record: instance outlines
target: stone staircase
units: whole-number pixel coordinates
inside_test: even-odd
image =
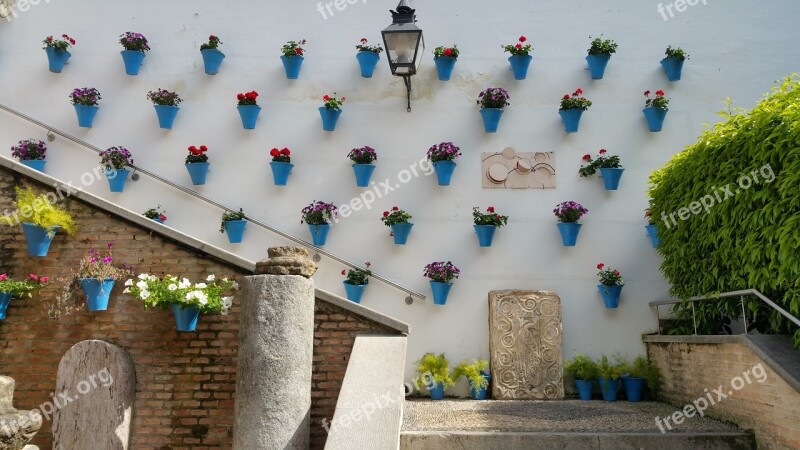
[[[697,417],[688,418],[679,425],[670,422],[671,430],[665,429],[663,434],[655,418],[665,418],[675,413],[676,409],[668,405],[654,402],[614,402],[569,400],[559,401],[490,401],[448,400],[440,401],[414,400],[405,402],[404,420],[401,436],[401,450],[494,450],[548,448],[584,450],[589,449],[667,449],[671,450],[720,449],[756,449],[756,444],[753,436],[733,426],[709,419]]]
[[[0,450],[38,450],[38,446],[26,445],[38,431],[42,424],[42,415],[37,411],[19,411],[13,408],[13,398],[15,383],[12,378],[4,376],[0,376]]]

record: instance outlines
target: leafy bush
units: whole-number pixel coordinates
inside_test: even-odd
[[[589,55],[610,55],[616,52],[618,45],[616,42],[610,39],[606,39],[604,40],[599,37],[592,40],[590,47],[588,50]]]
[[[730,110],[720,113],[726,120],[703,133],[699,139],[650,176],[650,209],[658,226],[661,243],[658,250],[664,258],[661,269],[672,286],[671,295],[684,299],[697,295],[705,295],[750,288],[757,289],[796,316],[800,315],[800,216],[800,110],[800,80],[796,74],[789,77],[750,111]],[[724,332],[729,318],[741,315],[739,300],[695,302],[698,333]],[[747,319],[753,329],[768,333],[795,332],[795,343],[800,345],[800,332],[787,320],[756,299],[746,301]],[[692,306],[685,302],[673,308],[677,318],[692,325]]]
[[[77,226],[71,214],[64,208],[52,203],[47,194],[36,195],[30,187],[21,188],[16,186],[16,199],[15,204],[17,211],[13,214],[0,217],[0,223],[11,226],[17,225],[21,222],[32,223],[47,229],[54,235],[55,231],[49,229],[52,227],[60,227],[68,234],[75,234],[77,231]]]
[[[583,354],[576,353],[572,359],[565,361],[564,366],[565,371],[573,376],[577,380],[592,380],[598,377],[598,370],[597,363],[591,358]]]
[[[649,390],[655,397],[660,387],[661,379],[661,375],[658,367],[653,364],[643,355],[639,355],[631,362],[629,358],[619,355],[615,355],[615,357],[622,368],[623,373],[633,377],[642,378],[646,379]]]
[[[597,362],[598,377],[602,378],[606,380],[612,380],[620,377],[624,372],[624,366],[618,361],[612,363],[608,357],[603,354]]]
[[[490,363],[486,360],[476,360],[474,359],[470,361],[462,361],[453,371],[452,378],[456,380],[463,376],[467,379],[473,389],[485,389],[488,385],[488,380],[481,374],[488,369]]]
[[[449,363],[444,353],[437,355],[430,353],[426,353],[417,363],[417,371],[421,378],[425,378],[426,374],[431,377],[435,383],[443,383],[445,388],[452,386],[455,384],[449,369]]]

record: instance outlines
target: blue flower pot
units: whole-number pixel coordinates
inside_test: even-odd
[[[129,169],[114,169],[112,170],[106,170],[105,173],[108,179],[109,186],[111,192],[123,192],[125,184],[129,174]]]
[[[586,60],[588,64],[592,79],[602,79],[604,75],[605,70],[610,59],[612,55],[603,55],[600,54],[596,55],[590,55],[586,56]]]
[[[434,304],[437,305],[445,305],[451,288],[453,283],[446,283],[442,282],[430,281],[430,284],[433,296]]]
[[[597,380],[600,386],[604,401],[616,401],[620,383],[620,379],[607,380],[603,378],[598,378]]]
[[[652,132],[661,132],[663,125],[668,109],[658,108],[653,106],[644,108],[643,112],[648,124],[649,130]]]
[[[308,224],[312,239],[313,244],[317,246],[324,246],[326,242],[328,234],[330,230],[330,224],[316,225]]]
[[[304,56],[294,56],[288,57],[284,55],[281,55],[281,60],[283,63],[287,78],[290,79],[297,79],[299,75]]]
[[[161,224],[163,224],[165,221],[159,218],[152,218],[154,219],[150,219]]]
[[[670,82],[677,81],[681,80],[682,70],[685,61],[678,58],[663,58],[660,62]]]
[[[6,319],[6,312],[12,298],[12,294],[7,292],[2,292],[0,295],[0,320]]]
[[[45,48],[48,59],[49,67],[50,72],[59,73],[62,71],[63,67],[67,61],[71,56],[70,52],[66,50],[59,50],[54,47],[47,47]]]
[[[605,307],[609,309],[614,309],[618,308],[619,302],[622,286],[616,285],[612,286],[608,286],[601,284],[596,285],[604,301]]]
[[[480,247],[490,247],[492,243],[493,237],[497,227],[493,225],[473,225],[476,233],[478,237]]]
[[[508,58],[510,63],[516,80],[522,80],[526,79],[529,67],[532,60],[533,59],[531,55],[513,55]]]
[[[434,387],[429,387],[429,391],[431,400],[442,400],[444,397],[444,386],[442,382],[438,382]]]
[[[271,161],[270,164],[273,176],[275,186],[284,186],[288,183],[288,178],[294,165],[290,163]]]
[[[602,176],[605,190],[617,190],[618,188],[621,177],[625,169],[623,168],[600,168],[601,176]]]
[[[114,286],[115,282],[113,279],[108,278],[101,281],[95,278],[80,278],[80,285],[87,299],[87,311],[105,311],[108,307],[109,297]]]
[[[44,167],[45,169],[46,160],[41,159],[43,160],[21,160],[20,163],[29,167],[33,169],[37,170],[41,172],[45,172]]]
[[[174,303],[170,305],[175,319],[177,332],[194,332],[197,324],[200,312],[196,307],[190,306],[184,307],[178,304]]]
[[[204,185],[206,181],[207,174],[210,164],[211,163],[205,162],[194,162],[192,163],[185,163],[185,166],[190,175],[193,185]]]
[[[480,111],[484,124],[485,132],[489,133],[493,133],[497,131],[498,125],[504,110],[499,108],[484,108],[480,110]]]
[[[135,51],[131,50],[122,50],[121,53],[124,62],[126,74],[129,75],[134,76],[138,75],[141,66],[146,55],[144,52]]]
[[[567,247],[575,246],[582,225],[577,223],[569,223],[559,222],[557,226],[562,238],[563,246],[569,246]]]
[[[437,70],[438,76],[439,81],[446,81],[450,80],[454,67],[457,61],[457,58],[444,56],[440,57],[436,58],[434,60]]]
[[[372,77],[377,64],[380,59],[380,55],[377,53],[369,51],[359,51],[356,56],[360,66],[361,76],[365,78],[370,78]]]
[[[477,400],[485,400],[486,398],[488,385],[485,387],[478,389],[471,385],[471,395],[472,399]],[[483,378],[490,382],[492,376],[487,374],[482,373]]]
[[[654,224],[653,225],[647,224],[645,227],[652,244],[653,248],[657,248],[660,244],[660,240],[658,226]]]
[[[74,107],[76,111],[78,119],[79,126],[86,128],[91,128],[96,114],[99,108],[97,105],[90,106],[75,104]]]
[[[154,105],[157,115],[159,123],[160,128],[165,129],[172,129],[175,118],[180,108],[176,106]]]
[[[434,168],[438,181],[438,185],[442,186],[446,186],[450,185],[452,175],[456,167],[456,162],[449,160],[444,161],[438,161],[433,163]]]
[[[363,293],[367,286],[366,284],[362,285],[355,285],[351,284],[346,281],[343,281],[346,293],[346,297],[351,301],[355,303],[360,303]]]
[[[230,243],[241,243],[243,239],[243,236],[247,222],[244,218],[239,220],[232,220],[224,222],[224,228],[227,234]]]
[[[356,179],[356,185],[359,187],[368,187],[372,175],[375,169],[375,165],[371,164],[352,164]]]
[[[408,237],[411,231],[414,224],[412,223],[403,223],[401,224],[394,224],[390,227],[392,231],[393,235],[394,243],[397,245],[406,245]]]
[[[242,123],[244,129],[254,129],[256,126],[256,122],[258,117],[261,110],[261,107],[257,105],[240,105],[236,107],[241,117]]]
[[[204,70],[206,74],[213,75],[217,74],[220,66],[225,56],[221,51],[214,49],[206,49],[201,51],[204,63]]]
[[[637,402],[641,401],[642,394],[644,390],[646,383],[646,379],[642,378],[634,377],[623,377],[622,380],[623,385],[626,395],[626,397],[629,402]]]
[[[26,222],[22,222],[22,228],[26,239],[28,255],[42,257],[47,256],[50,244],[55,236],[55,232],[59,227],[51,227],[50,230],[35,224]]]
[[[579,108],[572,108],[565,110],[559,110],[559,114],[562,120],[564,126],[565,132],[570,133],[574,133],[578,131],[580,122],[583,112],[583,110]]]
[[[592,393],[594,380],[580,380],[576,379],[575,381],[577,390],[578,390],[580,400],[587,401],[592,399]]]
[[[323,126],[323,130],[328,131],[334,131],[336,127],[337,122],[342,112],[342,109],[330,109],[323,106],[319,108],[319,110],[322,120]]]

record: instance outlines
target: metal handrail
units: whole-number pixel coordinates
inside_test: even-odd
[[[93,151],[99,153],[104,150],[91,144],[7,106],[0,104],[0,109],[47,130],[48,134],[48,140],[53,140],[55,134],[68,140]],[[274,227],[251,217],[244,218],[256,225],[293,242],[312,249],[316,252],[349,267],[363,270],[363,268],[302,239],[289,234]],[[235,212],[239,209],[234,209],[202,195],[193,190],[169,180],[155,173],[136,165],[131,164],[133,169],[173,188],[192,196],[209,204],[229,212]],[[406,304],[411,304],[414,296],[425,301],[426,296],[403,286],[379,275],[373,273],[370,277],[404,292],[409,295],[406,299]]]
[[[695,296],[684,300],[676,299],[668,299],[649,302],[649,306],[656,307],[657,320],[660,324],[659,306],[671,305],[686,302],[691,302],[695,334],[697,336],[697,324],[695,314],[694,302],[708,300],[718,300],[731,297],[740,297],[742,309],[745,330],[745,334],[748,334],[748,324],[745,312],[744,301],[745,296],[753,295],[788,319],[800,328],[800,319],[797,318],[770,299],[755,289],[740,290],[722,293],[714,296]],[[659,335],[662,327],[658,326]]]

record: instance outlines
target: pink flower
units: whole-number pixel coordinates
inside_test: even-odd
[[[48,283],[49,281],[49,277],[45,276],[42,276],[39,281],[42,283]]]
[[[0,274],[0,281],[3,281],[7,279],[7,274],[3,273],[4,274]]]
[[[33,281],[39,281],[39,280],[38,276],[32,273],[30,274],[29,274],[28,278]]]

